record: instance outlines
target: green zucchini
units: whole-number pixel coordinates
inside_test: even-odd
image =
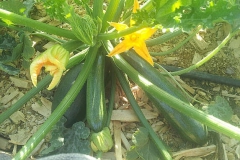
[[[107,116],[106,105],[105,101],[105,97],[104,78],[105,61],[105,57],[102,53],[98,53],[97,57],[90,73],[87,80],[87,121],[91,129],[95,132],[100,132],[105,126],[106,128]]]
[[[147,93],[147,95],[149,98],[157,108],[164,115],[167,120],[174,128],[178,130],[181,135],[192,142],[199,144],[202,144],[206,142],[207,138],[207,132],[206,127],[197,121],[187,116],[172,108],[165,103],[163,102],[157,97],[151,94]],[[154,84],[168,93],[185,102],[189,103],[184,94],[166,79],[166,77],[159,73],[159,71],[153,68],[151,65],[136,54],[132,52],[128,52],[127,54],[122,54],[124,59],[131,65],[142,75]]]
[[[84,120],[86,117],[86,84],[85,84],[75,99],[71,105],[67,110],[64,115],[64,116],[67,120],[64,125],[68,128],[69,127],[70,127],[76,122]],[[52,112],[54,111],[61,101],[66,95],[71,87],[75,81],[78,75],[82,69],[83,65],[83,63],[80,63],[69,70],[62,78],[54,94],[53,100],[52,103]]]

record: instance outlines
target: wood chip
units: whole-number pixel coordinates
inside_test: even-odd
[[[10,141],[8,142],[18,145],[25,145],[28,140],[31,136],[31,134],[26,131],[20,131],[16,134],[9,135]]]
[[[51,110],[52,104],[52,102],[43,97],[41,97],[41,101],[46,108],[48,108],[48,110]]]
[[[240,37],[236,38],[238,39],[232,38],[229,44],[229,48],[232,49],[239,49],[240,47]]]
[[[33,105],[31,106],[33,110],[37,112],[45,117],[49,117],[51,113],[51,108],[48,108],[48,106],[37,104],[39,103],[33,103],[35,104],[31,104]]]
[[[8,95],[5,95],[2,99],[1,97],[0,103],[5,104],[7,104],[9,102],[20,93],[18,92],[20,91],[16,90],[12,92]]]
[[[204,49],[208,48],[208,44],[199,34],[195,34],[197,35],[193,37],[190,41],[190,43],[192,43],[196,44],[196,45],[200,50],[204,50]]]
[[[10,149],[12,146],[13,145],[8,142],[9,140],[2,137],[0,137],[0,150],[5,150],[5,151]]]
[[[115,155],[115,153],[113,152],[106,152],[102,154],[101,159],[102,160],[116,160]]]
[[[216,150],[216,146],[214,145],[210,145],[212,146],[209,146],[197,148],[190,149],[177,152],[173,153],[174,160],[178,160],[182,158],[183,157],[192,157],[203,156],[208,155],[215,152]]]
[[[129,109],[130,110],[113,110],[111,120],[115,120],[125,122],[138,122],[139,120],[134,111]],[[145,109],[141,109],[143,113],[146,118],[146,119],[150,120],[149,119],[157,118],[158,114],[159,113],[148,111],[150,110]]]
[[[119,121],[113,121],[114,133],[114,138],[115,150],[116,160],[122,160],[122,151],[121,147],[122,149],[121,142],[121,122]]]
[[[240,159],[240,145],[237,145],[235,152],[237,156],[238,159]]]
[[[30,88],[31,84],[30,86],[31,82],[30,81],[23,79],[11,76],[10,79],[14,84],[16,87],[22,88],[26,88],[26,89]]]
[[[228,91],[224,90],[222,92],[222,96],[231,97],[229,98],[234,98],[234,100],[240,100],[240,96],[238,95],[233,94],[229,94]]]
[[[195,89],[186,84],[180,77],[181,76],[174,76],[175,80],[180,83],[181,86],[185,89],[192,94],[195,94]]]
[[[165,62],[170,65],[175,65],[179,59],[178,57],[165,57],[164,59],[164,63]]]
[[[17,111],[11,115],[10,118],[15,124],[19,124],[21,122],[19,121],[25,122],[25,116],[21,111]]]

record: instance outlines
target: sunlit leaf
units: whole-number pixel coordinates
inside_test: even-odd
[[[207,106],[206,111],[207,113],[216,117],[225,121],[229,121],[231,118],[233,114],[232,108],[230,106],[227,100],[226,101],[223,97],[219,96],[216,96],[215,101],[209,105]]]

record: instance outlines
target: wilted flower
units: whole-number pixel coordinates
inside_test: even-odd
[[[30,66],[30,73],[32,82],[35,87],[36,87],[37,83],[37,78],[43,66],[45,69],[45,71],[49,71],[53,78],[48,88],[46,89],[50,90],[54,88],[58,83],[59,82],[65,68],[69,59],[69,52],[61,46],[60,45],[56,45],[48,49],[43,53],[34,59]]]

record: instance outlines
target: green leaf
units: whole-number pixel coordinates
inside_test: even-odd
[[[58,123],[55,126],[52,131],[52,139],[50,140],[51,146],[41,152],[41,156],[51,153],[57,154],[58,153],[80,153],[90,155],[91,151],[90,144],[90,140],[89,142],[88,138],[90,134],[90,129],[86,127],[84,123],[80,121],[74,124],[73,124],[72,128],[65,128],[64,125],[65,121],[66,123],[66,118],[62,117]]]
[[[51,133],[52,139],[51,137],[50,143],[51,145],[47,148],[43,150],[40,154],[40,156],[46,155],[58,149],[64,145],[64,136],[63,134],[66,129],[64,126],[65,121],[66,123],[66,118],[62,117],[53,128]]]
[[[68,21],[69,22],[76,37],[81,41],[87,44],[92,46],[94,43],[94,39],[93,39],[97,34],[97,28],[93,20],[89,15],[85,15],[81,16],[81,17],[74,12],[73,8],[66,7],[64,8],[66,16],[65,17]]]
[[[28,60],[33,57],[33,56],[35,52],[35,51],[32,45],[33,45],[32,41],[29,36],[25,33],[22,33],[20,36],[20,40],[23,44],[22,49],[22,55],[24,59]]]
[[[219,96],[216,96],[215,101],[207,106],[206,111],[207,113],[216,117],[220,119],[225,121],[229,121],[231,118],[233,114],[232,108],[230,106],[227,100],[226,101],[223,97]]]
[[[147,129],[143,127],[140,127],[133,135],[132,140],[134,144],[134,146],[131,146],[130,152],[129,150],[127,153],[127,158],[125,159],[138,160],[160,160],[160,156],[158,150],[157,151],[155,144],[151,141],[153,140],[149,139],[149,134]]]
[[[65,3],[66,1],[64,0],[39,0],[42,1],[44,5],[44,9],[45,8],[47,13],[49,16],[57,19],[64,22],[65,20],[64,16],[65,16],[63,8],[64,4],[67,4]]]
[[[17,45],[12,51],[11,61],[15,61],[16,60],[19,58],[20,58],[21,55],[23,50],[22,51],[23,46],[23,43],[21,43],[17,44]]]
[[[26,9],[25,5],[20,1],[18,0],[7,0],[9,1],[4,1],[0,2],[0,8],[2,8],[11,12],[13,12],[20,15],[23,15]]]
[[[68,129],[68,130],[64,135],[64,146],[61,147],[59,151],[61,153],[80,153],[89,155],[91,152],[90,143],[88,139],[88,138],[90,134],[90,129],[86,127],[84,123],[80,121],[80,122],[73,124],[72,129]]]
[[[142,127],[143,128],[139,128],[139,130],[135,132],[132,138],[133,143],[137,146],[142,146],[147,144],[149,139],[148,137],[148,133],[147,129],[146,129]]]
[[[1,70],[11,75],[15,75],[19,74],[20,70],[12,66],[5,64],[4,64],[0,62],[0,70]]]
[[[157,19],[161,19],[160,18],[167,15],[168,14],[175,12],[175,10],[180,8],[182,6],[186,6],[190,5],[192,0],[168,0],[167,2],[163,3],[162,2],[158,4],[160,6],[157,6]]]
[[[240,25],[240,19],[239,15],[240,11],[240,4],[232,1],[226,0],[211,0],[213,1],[207,0],[169,0],[163,4],[155,0],[156,8],[156,13],[155,17],[156,21],[166,28],[174,28],[178,27],[183,28],[183,30],[187,31],[191,30],[201,24],[205,28],[209,28],[213,27],[215,23],[222,22],[226,22],[232,25],[233,29],[238,29]]]
[[[212,1],[203,1],[193,0],[193,2],[191,6],[191,11],[188,13],[181,13],[181,22],[184,27],[187,28],[199,25],[199,24],[204,26],[205,27],[213,27],[214,24],[218,22],[227,22],[233,25],[233,27],[239,27],[239,23],[240,17],[239,18],[240,9],[238,5],[231,5],[234,4],[228,1],[224,0]]]
[[[26,9],[25,8],[24,14],[28,16],[34,5],[35,1],[36,0],[25,0],[23,3]]]
[[[16,60],[22,55],[24,62],[24,67],[28,66],[30,65],[26,64],[30,62],[30,58],[32,58],[35,52],[34,48],[33,48],[31,39],[30,38],[25,32],[21,32],[20,35],[20,44],[19,42],[15,48],[13,48],[12,52],[11,61],[15,61]]]
[[[0,49],[6,50],[10,50],[14,48],[16,45],[16,43],[15,38],[10,35],[6,33],[5,34],[0,36]]]

